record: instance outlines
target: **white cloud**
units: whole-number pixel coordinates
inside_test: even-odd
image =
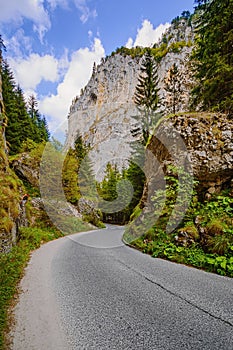
[[[87,48],[82,48],[73,53],[71,59],[69,63],[69,67],[66,73],[62,82],[58,85],[57,89],[57,93],[46,97],[40,101],[39,107],[42,114],[50,117],[49,125],[51,130],[54,130],[58,125],[66,120],[72,100],[80,91],[87,83],[91,75],[94,62],[99,63],[101,58],[105,55],[104,49],[99,39],[95,38],[93,46],[91,49]]]
[[[68,9],[71,2],[73,2],[75,6],[81,13],[80,19],[82,23],[86,23],[89,18],[98,16],[97,15],[97,13],[95,9],[93,10],[90,9],[87,4],[87,0],[47,0],[50,5],[52,9],[54,9],[59,6],[65,9]]]
[[[47,0],[47,1],[50,5],[52,9],[54,9],[59,6],[65,9],[69,8],[68,7],[68,0]]]
[[[37,86],[42,80],[54,82],[58,81],[59,77],[58,71],[59,63],[57,59],[50,55],[41,56],[38,54],[32,53],[27,59],[19,58],[14,59],[8,58],[9,63],[14,73],[16,79],[24,90],[34,90]]]
[[[158,42],[162,35],[165,31],[170,25],[169,23],[161,24],[158,27],[154,28],[152,24],[148,20],[144,20],[140,29],[138,29],[136,38],[134,42],[132,38],[129,38],[126,44],[126,47],[137,47],[135,46],[149,47]]]
[[[49,16],[43,5],[44,0],[4,0],[4,4],[1,5],[0,17],[0,21],[4,23],[5,22],[18,22],[19,25],[22,24],[23,18],[26,18],[34,22],[33,26],[34,30],[38,32],[41,40],[45,31],[47,31],[51,26],[51,24]]]
[[[126,47],[130,49],[131,48],[133,47],[133,39],[130,37],[125,45]]]
[[[45,32],[51,28],[51,20],[50,15],[44,6],[45,0],[5,0],[0,0],[0,21],[3,25],[3,23],[13,22],[20,26],[21,26],[25,18],[32,21],[33,25],[33,30],[38,33],[41,42],[42,43]],[[87,5],[87,0],[46,0],[46,1],[50,6],[50,10],[54,10],[55,8],[59,6],[64,9],[68,9],[71,1],[75,6],[81,13],[80,19],[82,23],[86,23],[89,18],[98,16],[96,10],[91,10]]]
[[[92,17],[94,18],[98,15],[97,14],[96,10],[91,10],[87,5],[87,1],[85,0],[74,0],[75,5],[80,12],[82,13],[80,19],[83,22],[81,23],[86,23],[88,19]]]
[[[24,31],[21,27],[21,29],[18,29],[15,33],[10,39],[4,38],[4,41],[7,48],[7,53],[15,57],[15,56],[19,57],[23,56],[23,54],[22,50],[25,52],[29,52],[30,54],[32,47],[32,37],[26,36]]]

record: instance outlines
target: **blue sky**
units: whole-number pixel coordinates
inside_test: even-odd
[[[0,32],[7,48],[6,57],[14,73],[16,80],[24,90],[26,99],[32,93],[36,95],[41,113],[47,117],[51,132],[61,123],[66,120],[72,100],[87,83],[92,72],[93,62],[100,63],[101,57],[108,55],[118,47],[123,46],[148,46],[158,40],[164,30],[168,27],[171,20],[185,10],[193,11],[194,0],[83,0],[0,0]]]

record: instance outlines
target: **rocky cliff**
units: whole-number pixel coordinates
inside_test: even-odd
[[[183,166],[189,174],[199,182],[198,190],[203,199],[210,199],[212,195],[218,194],[223,190],[227,188],[233,188],[233,137],[233,121],[225,115],[210,113],[197,113],[184,113],[171,116],[162,120],[147,148],[158,162],[155,166],[148,158],[146,165],[147,183],[145,189],[144,198],[153,196],[153,186],[150,185],[156,181],[162,173],[164,177],[168,172],[168,165]]]
[[[112,161],[120,165],[129,159],[131,152],[130,145],[132,141],[137,141],[141,126],[135,119],[138,113],[134,100],[134,95],[142,59],[141,55],[133,55],[134,49],[113,54],[105,59],[98,67],[94,67],[92,76],[86,87],[82,90],[81,95],[73,100],[68,118],[68,134],[66,142],[66,149],[73,146],[78,134],[82,135],[86,143],[90,145],[92,149],[91,156],[94,161],[96,174],[103,172],[107,162]],[[161,43],[155,47],[159,47],[163,45],[161,51],[162,58],[158,60],[159,93],[162,103],[161,109],[165,114],[170,113],[171,109],[166,102],[168,98],[165,88],[165,84],[170,69],[175,62],[178,67],[182,86],[182,96],[177,106],[177,110],[184,111],[188,110],[189,98],[189,94],[192,83],[192,78],[190,73],[189,58],[192,48],[191,43],[193,35],[191,27],[187,25],[187,21],[183,20],[178,24],[170,26],[163,39],[167,44]]]

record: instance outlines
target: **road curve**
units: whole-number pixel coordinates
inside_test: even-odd
[[[88,350],[123,349],[168,350],[233,350],[233,280],[159,259],[152,258],[124,245],[121,240],[123,228],[109,225],[107,229],[68,236],[44,245],[33,254],[21,284],[22,293],[14,312],[17,325],[11,330],[12,342],[11,350]]]

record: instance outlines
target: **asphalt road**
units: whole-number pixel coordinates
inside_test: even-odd
[[[23,291],[15,311],[16,325],[12,333],[13,341],[12,350],[53,350],[84,349],[103,350],[108,349],[183,350],[233,350],[233,280],[177,264],[150,257],[124,245],[121,241],[123,228],[109,225],[108,229],[69,236],[45,245],[34,253],[21,286]]]

